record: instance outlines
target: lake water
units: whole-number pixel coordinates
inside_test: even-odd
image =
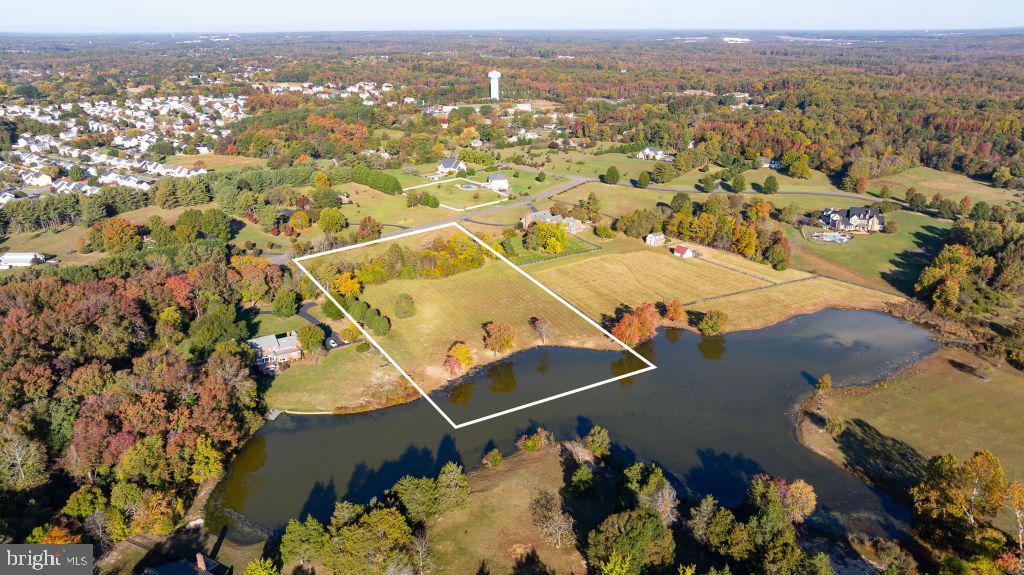
[[[885,495],[803,447],[795,437],[795,406],[813,390],[817,375],[831,373],[837,386],[869,384],[932,351],[936,345],[926,330],[879,312],[830,310],[795,318],[768,328],[708,339],[680,330],[668,330],[640,350],[659,369],[454,431],[424,400],[371,413],[351,416],[284,416],[266,425],[239,454],[211,501],[208,518],[212,527],[230,522],[229,537],[243,541],[307,513],[326,519],[338,498],[364,503],[406,475],[434,475],[446,461],[458,461],[470,469],[494,446],[511,454],[516,437],[541,425],[563,440],[599,424],[609,430],[619,457],[659,463],[676,482],[682,496],[695,500],[709,492],[728,504],[741,500],[750,476],[764,472],[790,479],[803,478],[817,489],[819,505],[812,521],[824,529],[893,535],[904,530],[910,514]],[[545,386],[574,387],[634,370],[642,364],[626,353],[548,348],[518,354],[513,364],[486,372],[441,398],[441,407],[458,421],[507,403],[510,397],[532,397]],[[552,373],[552,362],[562,367]]]

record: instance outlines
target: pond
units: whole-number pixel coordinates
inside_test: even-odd
[[[355,416],[283,416],[263,427],[234,461],[207,508],[211,528],[230,523],[229,537],[238,541],[260,536],[305,513],[327,519],[337,498],[366,503],[405,475],[434,475],[446,461],[457,461],[472,469],[493,446],[508,454],[520,434],[542,425],[564,440],[597,424],[609,430],[619,457],[659,463],[676,483],[681,496],[694,500],[710,493],[729,504],[741,501],[748,479],[759,472],[808,480],[817,490],[819,505],[812,521],[827,530],[895,535],[905,530],[910,513],[888,497],[800,445],[794,427],[796,405],[813,390],[817,375],[830,372],[837,386],[870,384],[936,349],[928,330],[878,312],[828,310],[792,319],[768,328],[708,339],[682,330],[666,330],[641,350],[659,369],[454,431],[424,400]],[[547,348],[517,358],[514,369],[504,368],[471,384],[470,392],[448,394],[443,408],[459,410],[478,401],[482,406],[503,393],[520,392],[579,375],[570,368],[551,373],[545,366],[556,351]],[[575,351],[557,362],[575,361],[587,378],[598,372],[612,375],[631,371],[635,358],[619,352],[592,355]]]

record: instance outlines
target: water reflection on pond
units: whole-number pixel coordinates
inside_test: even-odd
[[[885,496],[801,446],[795,435],[793,408],[801,397],[811,392],[817,376],[829,371],[838,385],[866,384],[935,349],[927,330],[877,312],[830,310],[793,319],[766,329],[710,338],[670,329],[641,350],[659,369],[455,431],[424,400],[357,416],[282,417],[264,427],[236,459],[211,504],[210,520],[215,525],[227,518],[267,529],[307,513],[327,519],[337,498],[364,503],[405,475],[435,474],[446,461],[458,461],[471,468],[494,446],[509,454],[518,435],[541,424],[563,438],[586,431],[595,422],[609,429],[619,457],[657,462],[677,482],[681,495],[695,499],[709,492],[728,503],[740,500],[750,476],[763,472],[810,481],[818,492],[819,507],[813,520],[826,528],[881,533],[901,529],[908,513]],[[584,384],[636,369],[637,360],[624,353],[581,350],[568,365],[560,347],[558,361],[553,363],[548,350],[539,350],[512,363],[490,365],[477,381],[453,388],[445,397],[445,412],[488,408],[488,402],[531,393],[553,379],[581,376]]]

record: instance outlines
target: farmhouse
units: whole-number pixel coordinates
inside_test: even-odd
[[[296,332],[292,331],[285,334],[267,335],[248,340],[247,342],[256,352],[255,362],[265,372],[272,373],[278,370],[280,365],[301,358],[301,353]]]
[[[8,252],[0,256],[0,270],[6,270],[15,267],[29,267],[36,264],[49,262],[44,254],[27,252],[25,253],[15,252]]]
[[[521,219],[521,223],[524,229],[537,222],[546,223],[564,223],[567,232],[574,235],[587,229],[586,224],[574,218],[551,214],[550,210],[544,210],[535,212],[528,214]]]
[[[667,154],[662,149],[648,146],[636,153],[636,159],[656,160],[659,161],[666,158]]]
[[[649,233],[645,238],[645,244],[652,246],[661,246],[665,244],[666,239],[663,233],[657,232],[659,233]]]
[[[446,157],[440,161],[437,167],[437,172],[440,174],[446,174],[461,171],[466,169],[466,164],[457,158],[451,157]]]
[[[672,251],[673,255],[680,258],[685,259],[693,258],[696,255],[694,251],[688,247],[681,245],[675,245]]]
[[[822,214],[819,220],[825,227],[841,231],[856,231],[867,232],[882,231],[884,227],[884,217],[877,208],[867,207],[853,207],[845,209],[828,208]]]
[[[497,192],[507,192],[510,188],[509,180],[507,176],[499,172],[493,172],[488,175],[487,182],[487,187]]]

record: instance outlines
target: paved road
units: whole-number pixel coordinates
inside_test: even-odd
[[[334,331],[330,325],[323,323],[311,314],[310,315],[309,310],[316,306],[316,302],[306,302],[300,306],[297,314],[311,324],[321,327],[325,333],[325,348],[329,351],[335,349],[326,342],[333,339],[339,346],[344,346],[343,341],[339,334]]]

